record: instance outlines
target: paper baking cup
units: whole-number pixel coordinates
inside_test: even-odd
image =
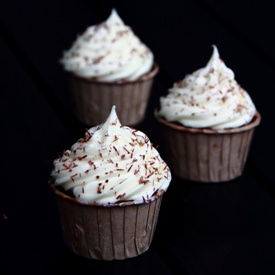
[[[63,236],[66,246],[74,253],[85,258],[101,260],[120,260],[137,256],[148,250],[151,244],[157,223],[160,207],[162,199],[162,195],[158,197],[153,201],[149,203],[118,206],[109,206],[107,207],[84,204],[69,196],[61,192],[51,183],[51,187],[54,191],[56,196]]]
[[[116,111],[122,125],[133,126],[139,124],[144,119],[149,99],[154,78],[159,70],[158,64],[154,64],[153,68],[150,72],[139,79],[134,81],[127,81],[120,83],[110,83],[102,82],[77,76],[73,74],[70,74],[72,98],[74,107],[75,114],[81,122],[89,126],[94,126],[102,123],[108,116],[113,105],[116,105]]]
[[[177,177],[188,180],[202,182],[219,182],[232,180],[242,175],[249,151],[255,127],[260,123],[261,117],[258,111],[252,120],[249,124],[237,128],[218,130],[193,128],[185,127],[175,123],[169,122],[159,116],[156,110],[155,115],[157,120],[161,125],[165,144],[167,163],[172,171]]]

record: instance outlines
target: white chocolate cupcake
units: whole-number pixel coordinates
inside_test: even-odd
[[[154,60],[154,56],[151,50],[137,37],[129,26],[125,25],[114,8],[111,14],[107,20],[99,24],[87,28],[83,34],[78,36],[70,49],[64,52],[61,62],[65,71],[69,73],[71,81],[72,96],[74,103],[76,115],[82,123],[92,126],[97,125],[106,118],[112,105],[116,105],[118,115],[123,125],[135,125],[141,122],[144,118],[154,78],[158,71],[158,67]]]
[[[157,119],[163,126],[165,139],[169,146],[168,161],[173,172],[179,177],[190,180],[208,182],[215,182],[232,180],[242,174],[247,157],[254,129],[260,122],[260,115],[256,110],[254,103],[248,93],[235,80],[233,71],[227,67],[220,57],[216,46],[213,46],[213,53],[206,67],[200,69],[189,75],[187,75],[180,81],[176,82],[166,95],[160,98],[160,104],[159,108],[155,113]]]
[[[135,129],[126,126],[122,126],[113,107],[108,119],[102,124],[87,130],[85,137],[80,139],[68,150],[64,151],[62,155],[54,160],[54,167],[51,173],[51,187],[55,191],[58,203],[64,239],[69,249],[78,254],[87,258],[101,259],[105,260],[122,259],[136,256],[149,249],[157,222],[162,196],[166,192],[171,180],[170,170],[145,134]]]

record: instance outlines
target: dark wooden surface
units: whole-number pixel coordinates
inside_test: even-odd
[[[0,11],[0,76],[1,136],[2,152],[1,156],[0,223],[0,274],[50,274],[55,271],[61,274],[79,274],[83,272],[91,274],[157,274],[222,275],[233,274],[264,275],[275,274],[275,220],[274,133],[275,51],[275,22],[272,1],[265,0],[223,1],[200,0],[140,1],[51,1],[12,1],[2,1]],[[68,49],[78,33],[84,31],[86,27],[106,20],[114,6],[120,16],[152,50],[160,67],[160,72],[155,80],[145,120],[137,127],[148,135],[165,158],[160,128],[152,115],[161,95],[165,94],[174,81],[182,79],[185,74],[205,66],[212,52],[211,44],[216,44],[227,66],[234,70],[237,80],[250,94],[262,116],[262,123],[256,130],[244,174],[239,178],[230,182],[214,184],[201,184],[180,180],[174,177],[168,190],[164,197],[156,233],[150,250],[139,257],[123,261],[103,262],[83,259],[71,254],[63,244],[54,197],[48,185],[48,181],[53,159],[85,133],[85,126],[78,123],[71,110],[71,105],[65,73],[58,62],[63,50]]]

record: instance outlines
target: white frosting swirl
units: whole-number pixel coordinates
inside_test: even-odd
[[[90,78],[104,82],[111,82],[132,81],[139,78],[151,70],[153,66],[153,54],[149,48],[144,44],[140,40],[134,33],[130,27],[125,25],[117,13],[115,9],[113,9],[108,19],[104,22],[90,27],[81,35],[77,37],[70,50],[64,52],[63,58],[61,60],[65,70],[70,71],[81,77]]]
[[[56,186],[60,186],[66,191],[71,190],[76,198],[82,202],[103,205],[109,205],[121,202],[141,203],[152,201],[159,195],[168,188],[171,178],[170,169],[160,156],[158,152],[153,146],[148,137],[143,133],[135,129],[121,125],[115,111],[114,105],[110,114],[105,123],[87,130],[85,137],[78,140],[70,149],[65,151],[60,157],[54,160],[54,167],[51,173],[51,178]]]
[[[213,53],[206,67],[200,69],[189,75],[186,75],[184,79],[174,84],[166,96],[160,97],[160,109],[158,114],[163,117],[168,121],[177,122],[187,127],[221,129],[238,127],[249,123],[253,118],[256,112],[255,107],[248,93],[238,84],[234,78],[234,74],[232,70],[226,67],[225,63],[221,60],[216,46],[213,46]]]

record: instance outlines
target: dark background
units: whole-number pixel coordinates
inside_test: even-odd
[[[275,274],[275,254],[274,149],[274,142],[275,42],[275,21],[272,1],[241,0],[221,1],[208,0],[130,1],[73,1],[57,0],[37,1],[33,0],[19,1],[2,1],[0,11],[0,69],[1,139],[0,232],[0,274],[50,274],[55,271],[62,274],[72,274],[84,272],[91,274],[186,274],[190,275]],[[184,75],[205,66],[212,53],[212,44],[216,44],[222,59],[235,73],[236,79],[249,93],[262,117],[262,122],[256,130],[244,174],[240,178],[226,183],[202,184],[180,180],[174,177],[168,190],[164,197],[156,233],[151,248],[141,256],[123,261],[103,262],[83,259],[71,254],[63,244],[54,197],[48,185],[48,181],[53,159],[84,135],[85,126],[79,123],[72,112],[66,76],[59,62],[62,52],[70,47],[76,36],[89,26],[107,20],[112,8],[116,8],[126,25],[130,25],[143,42],[151,48],[160,67],[160,71],[155,80],[145,120],[137,127],[146,133],[164,157],[163,142],[160,129],[154,118],[153,113],[161,95],[165,94],[175,81],[182,79]]]

